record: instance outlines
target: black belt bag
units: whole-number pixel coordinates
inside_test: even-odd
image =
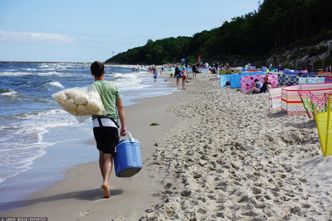
[[[118,129],[119,127],[119,126],[118,122],[114,119],[110,117],[96,117],[93,121],[94,128],[95,127],[110,127],[111,125],[111,123],[109,121],[113,122]]]

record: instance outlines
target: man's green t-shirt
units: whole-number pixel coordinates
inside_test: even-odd
[[[106,111],[106,116],[110,117],[114,119],[118,119],[118,112],[116,104],[119,97],[119,93],[118,89],[116,85],[109,81],[103,80],[96,80],[92,85],[98,92],[101,98],[101,99]],[[94,115],[93,118],[95,117]]]

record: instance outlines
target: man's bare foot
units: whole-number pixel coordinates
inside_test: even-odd
[[[104,185],[103,183],[102,187],[104,198],[109,198],[110,197],[110,193],[109,186],[108,185]]]

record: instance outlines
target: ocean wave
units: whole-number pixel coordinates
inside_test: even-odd
[[[48,128],[51,127],[55,127],[67,125],[71,125],[77,122],[74,117],[68,114],[65,110],[61,109],[52,109],[46,111],[31,113],[20,114],[15,117],[18,119],[23,119],[30,120],[36,124],[41,124]],[[41,122],[39,123],[36,122]]]
[[[46,86],[50,86],[60,88],[64,88],[64,86],[58,81],[53,81],[45,83]]]
[[[113,75],[114,79],[114,83],[116,84],[119,89],[131,89],[136,88],[134,89],[142,88],[144,87],[143,82],[137,75],[133,74],[128,74],[114,73]]]
[[[40,72],[36,73],[32,72],[0,72],[0,77],[14,77],[31,76],[54,76],[67,77],[71,77],[74,75],[66,73],[65,73],[54,71],[50,71],[48,72]]]
[[[53,109],[40,112],[22,114],[16,115],[15,119],[9,124],[0,126],[0,184],[13,177],[31,168],[36,160],[40,158],[46,154],[46,149],[55,143],[44,141],[44,135],[49,132],[50,128],[71,126],[75,126],[77,123],[76,119],[70,115],[65,111],[61,109]]]
[[[51,145],[51,144],[44,142],[40,142],[42,143],[35,144],[31,146],[27,150],[26,147],[19,148],[16,150],[9,149],[11,150],[1,152],[1,156],[0,158],[5,158],[0,161],[0,184],[11,178],[12,178],[32,168],[32,166],[36,160],[42,157],[46,154],[46,148]]]
[[[18,92],[14,91],[16,90],[6,89],[0,89],[0,95],[5,96],[16,96]]]

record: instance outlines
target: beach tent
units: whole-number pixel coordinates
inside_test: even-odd
[[[328,93],[328,105],[327,112],[323,112],[317,113],[316,117],[315,115],[315,120],[318,131],[319,139],[322,152],[323,156],[325,156],[332,155],[332,120],[331,105],[332,95]]]
[[[307,91],[312,93],[313,94],[318,97],[322,97],[325,93],[332,93],[332,83],[325,83],[323,84],[306,84],[283,87],[281,93],[281,108],[286,111],[287,111],[288,114],[299,114],[304,113],[306,112],[302,104],[302,102],[300,96],[299,97],[299,92],[303,92]]]
[[[265,76],[266,77],[268,77],[270,83],[272,88],[274,88],[278,86],[278,76],[275,74],[262,74],[258,75],[254,75],[246,76],[241,77],[241,91],[244,93],[249,93],[253,87],[256,79],[261,82],[264,83]]]

